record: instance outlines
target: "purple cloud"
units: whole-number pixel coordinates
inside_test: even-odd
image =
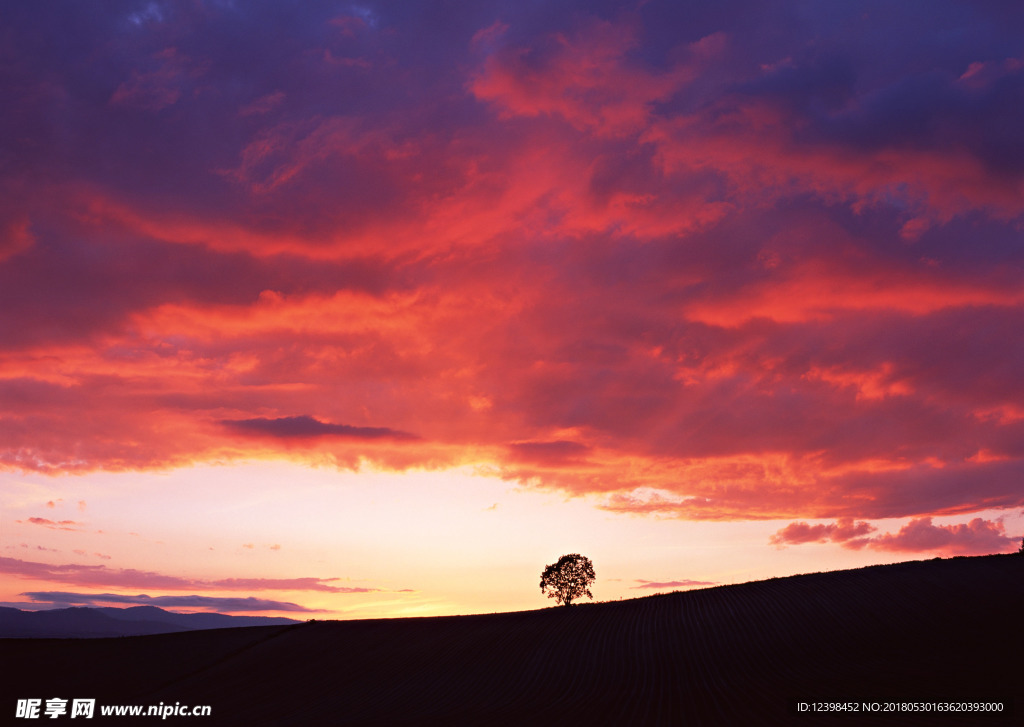
[[[322,612],[322,609],[310,609],[294,603],[247,597],[242,598],[214,597],[195,595],[153,596],[146,595],[96,594],[50,591],[28,592],[20,594],[37,603],[51,604],[57,606],[91,606],[115,604],[145,605],[163,608],[200,608],[211,611],[228,613],[274,611],[306,612],[313,613]]]
[[[256,418],[241,420],[224,420],[220,423],[241,433],[264,435],[285,439],[294,438],[333,437],[351,439],[374,440],[382,439],[393,440],[414,440],[419,438],[414,435],[385,427],[362,427],[324,422],[307,415],[289,417],[273,418]]]

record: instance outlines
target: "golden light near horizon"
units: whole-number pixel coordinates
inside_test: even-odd
[[[392,472],[367,467],[352,472],[285,461],[260,461],[226,465],[201,465],[158,473],[113,473],[57,478],[34,475],[0,475],[5,557],[32,562],[77,561],[81,571],[60,571],[5,579],[0,601],[33,607],[23,594],[52,594],[56,603],[69,594],[167,597],[199,595],[216,600],[253,595],[306,610],[262,609],[258,613],[296,618],[366,618],[494,612],[548,607],[535,582],[543,565],[568,552],[584,552],[594,561],[598,576],[594,591],[597,601],[636,597],[652,593],[894,560],[890,552],[835,551],[824,545],[765,550],[764,543],[785,521],[703,522],[615,513],[600,508],[601,498],[569,497],[503,480],[486,467],[468,466],[449,470]],[[73,483],[76,499],[61,498]]]

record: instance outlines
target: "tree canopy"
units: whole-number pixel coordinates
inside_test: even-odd
[[[588,558],[576,553],[562,556],[556,563],[547,565],[541,576],[540,587],[542,593],[547,592],[548,598],[556,598],[559,603],[568,606],[575,600],[585,595],[589,598],[593,598],[590,588],[596,577],[592,562]]]

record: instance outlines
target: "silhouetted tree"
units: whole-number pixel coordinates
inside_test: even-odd
[[[1018,551],[1017,551],[1019,555],[1024,555],[1024,538],[1022,538],[1022,542],[1020,547]]]
[[[561,557],[556,563],[547,565],[541,576],[540,587],[543,594],[548,589],[547,597],[556,598],[559,603],[569,607],[572,601],[585,595],[589,598],[594,598],[589,588],[596,578],[592,562],[587,558],[579,554],[569,554]]]

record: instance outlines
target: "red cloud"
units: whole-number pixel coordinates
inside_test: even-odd
[[[612,511],[706,519],[838,519],[838,525],[784,529],[779,543],[841,538],[843,520],[951,515],[1024,505],[1024,379],[1021,216],[1023,47],[1012,23],[995,22],[987,6],[910,13],[920,34],[850,5],[863,35],[811,17],[797,29],[754,3],[727,12],[697,3],[682,21],[672,3],[649,3],[600,19],[570,10],[440,15],[428,42],[411,14],[334,23],[338,8],[313,2],[302,13],[269,15],[254,7],[241,37],[229,14],[184,10],[156,26],[141,24],[128,47],[111,15],[71,9],[66,24],[43,23],[32,5],[9,19],[18,43],[3,81],[5,138],[17,139],[0,186],[0,467],[52,473],[147,469],[275,455],[400,469],[486,462],[508,477],[573,494],[600,494]],[[902,51],[878,62],[879,39]],[[82,67],[100,69],[88,89],[80,83]],[[237,57],[265,59],[243,69]]]
[[[938,275],[906,270],[835,271],[818,263],[793,270],[784,278],[775,277],[747,287],[743,292],[732,292],[721,300],[707,299],[695,302],[686,310],[689,318],[714,325],[735,326],[756,318],[766,318],[782,322],[794,322],[831,319],[840,311],[893,310],[919,315],[945,309],[988,305],[1014,308],[1024,302],[1024,294],[1014,285],[999,286]]]

